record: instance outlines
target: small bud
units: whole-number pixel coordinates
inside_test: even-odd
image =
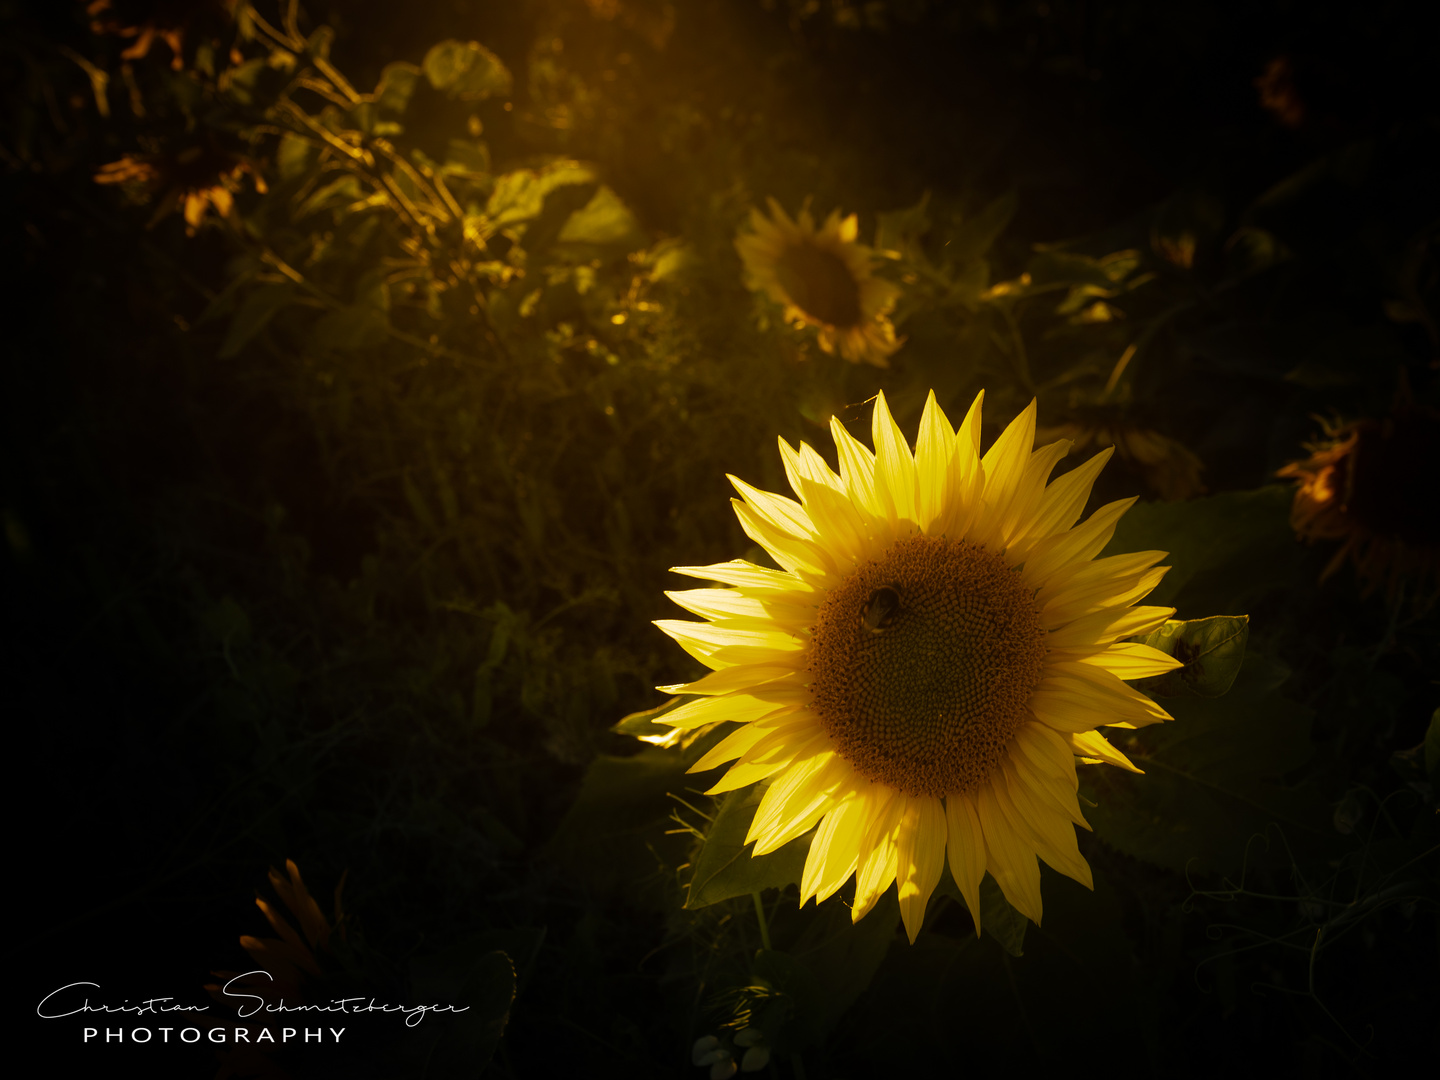
[[[752,1026],[745,1028],[738,1032],[734,1038],[735,1045],[741,1047],[754,1047],[764,1042],[763,1033],[757,1028]]]
[[[732,1057],[727,1054],[724,1059],[713,1064],[710,1070],[710,1080],[728,1080],[736,1074],[737,1070],[736,1064]]]

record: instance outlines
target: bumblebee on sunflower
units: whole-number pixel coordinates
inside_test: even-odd
[[[858,215],[843,216],[834,209],[818,228],[806,202],[793,220],[774,198],[770,198],[768,216],[752,208],[750,220],[751,231],[738,236],[734,244],[743,261],[747,283],[752,290],[762,292],[784,307],[785,319],[798,327],[815,327],[821,349],[852,362],[887,367],[889,357],[902,345],[889,318],[901,288],[872,274],[876,251],[857,242]]]
[[[979,887],[988,871],[1013,906],[1038,924],[1042,913],[1038,858],[1089,887],[1092,874],[1078,850],[1074,826],[1088,828],[1077,799],[1077,760],[1138,770],[1095,729],[1104,726],[1133,728],[1171,719],[1167,712],[1125,682],[1174,670],[1179,662],[1150,646],[1125,640],[1160,628],[1175,609],[1135,605],[1161,582],[1163,551],[1097,557],[1134,498],[1108,503],[1077,524],[1110,447],[1048,485],[1049,474],[1071,446],[1066,439],[1035,449],[1035,402],[980,454],[981,394],[956,430],[930,394],[913,452],[879,394],[873,413],[873,452],[832,419],[839,475],[808,445],[779,447],[796,500],[761,491],[732,476],[740,525],[783,569],[770,569],[742,561],[674,569],[681,574],[729,586],[670,593],[672,600],[707,621],[662,620],[656,624],[712,672],[695,682],[660,689],[695,697],[656,720],[679,731],[725,720],[739,725],[692,768],[701,772],[734,761],[711,795],[766,782],[747,840],[758,857],[815,828],[802,878],[801,900],[829,898],[855,877],[852,917],[858,922],[896,882],[902,919],[912,943],[947,864],[980,929]]]

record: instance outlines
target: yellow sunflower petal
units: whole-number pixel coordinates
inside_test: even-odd
[[[1041,922],[1042,907],[1038,864],[1032,846],[1022,839],[1019,829],[1005,814],[997,798],[997,787],[993,782],[976,792],[976,804],[986,844],[987,868],[1011,905],[1036,924]]]
[[[946,819],[940,799],[928,796],[908,797],[898,836],[897,849],[897,881],[901,917],[912,945],[920,930],[929,900],[939,882],[945,863],[946,839]]]
[[[779,716],[767,716],[745,724],[733,731],[686,771],[693,773],[705,772],[727,762],[740,758],[755,748],[756,744],[765,739],[779,734],[792,740],[796,737],[796,729],[812,724],[807,716],[796,716],[792,709]]]
[[[772,689],[770,693],[740,692],[722,696],[704,696],[683,704],[658,718],[657,723],[677,728],[691,729],[715,722],[729,722],[748,723],[761,719],[783,709],[799,709],[808,702],[809,694],[807,689],[797,685]]]
[[[841,479],[831,471],[822,457],[807,444],[802,442],[798,451],[791,448],[782,437],[778,442],[789,482],[795,493],[803,499],[804,495],[799,482],[802,478],[842,493],[844,489]]]
[[[875,479],[878,500],[892,522],[917,522],[917,484],[915,463],[904,437],[890,412],[883,391],[877,393],[872,418],[872,435],[875,447],[876,472]]]
[[[754,854],[758,856],[777,849],[812,828],[823,814],[835,804],[844,793],[842,786],[854,776],[851,766],[831,750],[827,749],[793,762],[786,773],[773,782],[762,798],[745,842],[755,842]]]
[[[874,907],[880,897],[895,879],[898,867],[898,834],[906,803],[905,796],[892,790],[891,796],[875,815],[860,848],[856,878],[856,890],[851,920],[857,922]]]
[[[971,913],[977,937],[982,933],[979,890],[986,868],[987,858],[985,840],[977,810],[970,796],[962,794],[950,794],[945,801],[948,863],[953,877]]]
[[[1079,659],[1079,663],[1101,668],[1123,679],[1139,679],[1160,675],[1184,666],[1183,662],[1153,647],[1139,643],[1120,642],[1109,645],[1104,651]]]
[[[831,430],[837,446],[842,481],[852,502],[860,513],[876,518],[882,518],[886,515],[876,495],[875,458],[871,451],[852,437],[836,417],[831,417]]]
[[[744,532],[771,555],[784,569],[802,577],[809,576],[822,577],[832,569],[823,549],[808,540],[783,531],[768,522],[750,506],[738,500],[732,500],[732,506]]]
[[[860,846],[866,831],[883,805],[892,795],[891,791],[861,780],[854,795],[842,801],[827,813],[817,830],[809,851],[800,886],[800,902],[802,906],[811,897],[822,903],[840,889],[857,869]]]
[[[1038,507],[1024,530],[1013,538],[1006,557],[1014,565],[1025,561],[1036,543],[1071,528],[1079,518],[1090,495],[1095,479],[1114,451],[1114,447],[1107,447],[1076,468],[1061,476],[1047,487]]]
[[[671,572],[708,581],[713,581],[743,588],[750,592],[758,590],[809,594],[815,591],[813,587],[784,571],[763,567],[741,560],[733,560],[729,562],[707,566],[690,566],[670,567]]]
[[[928,397],[921,420],[915,455],[917,479],[917,521],[929,534],[939,533],[932,526],[941,520],[948,506],[958,498],[960,477],[954,465],[955,453],[955,434],[932,389]]]
[[[1138,496],[1106,504],[1098,509],[1081,525],[1038,543],[1023,567],[1024,579],[1034,587],[1043,587],[1049,577],[1068,564],[1091,559],[1102,550],[1112,537],[1120,517],[1137,501]]]
[[[732,475],[726,476],[752,510],[776,529],[797,538],[808,539],[813,536],[814,532],[811,522],[803,507],[793,500],[757,489]]]
[[[657,686],[656,689],[668,694],[714,696],[771,684],[806,685],[809,677],[803,672],[797,670],[793,661],[781,663],[742,664],[711,672],[698,680],[688,683]]]
[[[1157,629],[1174,615],[1176,609],[1156,606],[1109,608],[1081,618],[1047,633],[1046,643],[1052,650],[1074,647],[1092,646],[1096,648],[1111,644],[1121,638],[1143,635]]]
[[[1002,784],[997,785],[997,794],[1012,821],[1017,821],[1028,831],[1038,856],[1056,870],[1093,889],[1093,881],[1090,868],[1079,852],[1074,827],[1070,821],[1055,814],[1040,794],[1031,790],[1029,786],[1007,762],[1001,769]]]
[[[1088,763],[1106,763],[1139,774],[1144,771],[1135,766],[1124,754],[1117,750],[1097,731],[1070,734],[1069,740],[1076,756]]]

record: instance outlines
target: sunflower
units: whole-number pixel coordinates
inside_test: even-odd
[[[211,208],[220,217],[229,217],[234,205],[234,193],[240,189],[241,177],[248,172],[257,191],[264,193],[267,187],[257,167],[248,158],[219,146],[213,138],[170,151],[146,155],[128,154],[101,167],[94,176],[95,183],[131,187],[146,197],[160,195],[160,202],[147,227],[152,227],[176,209],[183,211],[187,235],[195,235]]]
[[[242,992],[273,1000],[296,999],[303,996],[300,989],[307,976],[319,978],[323,973],[316,953],[329,953],[332,932],[343,940],[345,936],[345,921],[341,903],[344,877],[334,892],[334,925],[326,920],[318,904],[309,892],[294,861],[286,860],[288,879],[272,868],[267,875],[272,888],[300,927],[300,931],[273,905],[257,895],[256,904],[280,937],[263,939],[243,934],[240,944],[264,973],[262,978],[250,978],[256,971],[242,977],[231,971],[212,972],[227,982],[234,980]],[[221,995],[221,984],[212,984],[205,987],[221,1004],[230,1004]]]
[[[875,251],[856,242],[859,221],[854,213],[842,219],[838,210],[833,211],[818,230],[806,203],[793,221],[773,198],[769,199],[770,217],[751,209],[752,232],[739,236],[734,243],[743,261],[748,285],[784,306],[786,319],[796,325],[817,327],[820,348],[829,354],[838,351],[845,360],[884,367],[901,344],[888,317],[900,292],[898,286],[870,275]]]
[[[1367,596],[1383,583],[1390,598],[1395,599],[1407,582],[1412,586],[1413,606],[1422,613],[1440,600],[1440,533],[1435,524],[1434,469],[1415,469],[1416,463],[1434,460],[1440,444],[1440,415],[1421,406],[1403,403],[1388,417],[1327,426],[1327,439],[1307,446],[1311,456],[1280,469],[1276,475],[1298,481],[1291,512],[1291,524],[1298,538],[1306,542],[1343,540],[1322,572],[1321,581],[1328,579],[1348,560],[1353,562]]]
[[[1096,557],[1135,498],[1108,503],[1076,526],[1109,448],[1047,486],[1047,477],[1070,445],[1063,440],[1034,451],[1035,402],[980,456],[980,394],[956,432],[930,394],[913,455],[880,394],[873,412],[873,453],[832,419],[840,469],[838,477],[811,446],[779,447],[796,500],[761,491],[732,476],[740,525],[783,569],[737,561],[675,571],[728,586],[668,594],[707,622],[663,620],[656,624],[713,671],[697,681],[661,690],[697,696],[657,721],[685,730],[722,720],[741,724],[693,766],[699,772],[733,761],[712,795],[768,781],[747,838],[761,856],[817,827],[802,876],[801,899],[823,901],[856,876],[852,916],[858,922],[897,881],[902,918],[913,943],[946,862],[979,927],[979,886],[988,870],[1013,906],[1038,924],[1042,913],[1038,859],[1090,887],[1072,824],[1088,828],[1077,802],[1076,759],[1138,770],[1095,730],[1100,725],[1135,727],[1169,719],[1169,714],[1121,680],[1159,675],[1179,665],[1157,649],[1121,640],[1160,627],[1174,609],[1132,606],[1160,583],[1162,551]]]

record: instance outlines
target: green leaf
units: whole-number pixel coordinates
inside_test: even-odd
[[[833,901],[821,906],[808,921],[804,933],[785,950],[759,950],[752,971],[757,983],[773,988],[779,995],[765,1003],[752,1022],[764,1033],[767,1042],[779,1056],[797,1053],[826,1040],[868,986],[894,941],[900,918],[894,889],[886,891],[874,909],[857,923],[852,921],[849,907]]]
[[[233,319],[218,352],[218,357],[226,359],[236,356],[244,346],[265,328],[277,312],[292,302],[295,295],[295,287],[289,283],[275,283],[261,286],[246,296]]]
[[[493,94],[505,95],[510,92],[513,80],[510,72],[495,54],[476,42],[461,42],[453,39],[438,43],[427,52],[422,67],[432,86],[453,98],[464,100],[481,100]]]
[[[809,833],[764,856],[753,857],[745,839],[767,785],[762,783],[727,794],[696,858],[686,908],[697,909],[728,899],[772,888],[780,888],[800,882],[813,833]]]
[[[1325,844],[1333,835],[1328,811],[1312,785],[1287,786],[1283,778],[1304,765],[1313,753],[1309,735],[1313,710],[1278,693],[1289,671],[1253,652],[1247,655],[1233,687],[1225,699],[1177,698],[1166,703],[1175,720],[1138,731],[1112,731],[1109,738],[1146,773],[1138,776],[1105,765],[1081,769],[1081,792],[1095,805],[1086,812],[1096,836],[1122,852],[1176,871],[1237,873],[1245,862],[1250,839],[1279,825],[1291,850]]]
[[[513,224],[533,219],[540,214],[550,193],[560,187],[595,183],[595,172],[588,167],[571,160],[553,163],[538,171],[526,169],[512,171],[498,177],[486,207],[487,229],[492,232]],[[584,205],[582,201],[567,209],[567,214]]]
[[[426,1019],[439,1030],[429,1042],[423,1068],[416,1075],[428,1078],[446,1078],[478,1075],[492,1058],[507,1025],[516,990],[516,972],[509,956],[501,950],[488,951],[476,957],[468,942],[443,958],[430,958],[413,965],[415,993],[427,1003],[453,1004],[455,1014],[436,1013]]]
[[[405,112],[422,70],[414,64],[403,62],[393,62],[385,65],[375,91],[376,104],[382,112],[397,116]]]
[[[982,880],[980,888],[980,923],[983,931],[995,939],[1006,952],[1015,957],[1022,957],[1024,938],[1030,921],[1009,903],[993,877],[987,873]],[[968,911],[969,907],[948,868],[948,864],[937,891],[950,897]]]
[[[1137,681],[1134,687],[1151,696],[1194,696],[1210,698],[1222,696],[1229,690],[1240,670],[1249,636],[1249,615],[1236,616],[1216,616],[1185,621],[1170,620],[1154,632],[1134,640],[1157,649],[1182,662],[1184,666],[1162,675]]]
[[[588,202],[570,214],[563,224],[556,239],[558,243],[604,246],[626,244],[637,240],[640,235],[639,224],[632,212],[608,186],[600,185]]]
[[[945,250],[944,257],[958,264],[970,262],[981,258],[986,254],[1011,221],[1018,207],[1018,197],[1013,190],[992,201],[974,216],[961,224]]]
[[[930,198],[928,190],[914,206],[896,210],[883,212],[878,215],[875,246],[879,250],[896,252],[915,262],[924,262],[925,258],[919,242],[929,229],[931,223],[925,211]]]
[[[282,179],[288,180],[300,175],[308,168],[317,155],[311,140],[295,134],[286,132],[280,140],[277,151],[277,168]]]
[[[1213,615],[1251,608],[1264,596],[1296,584],[1301,565],[1288,519],[1293,492],[1289,486],[1273,485],[1251,491],[1234,492],[1182,502],[1138,504],[1124,515],[1103,555],[1155,549],[1170,553],[1163,561],[1172,568],[1146,602],[1174,606],[1192,616]]]
[[[317,347],[339,351],[352,351],[364,348],[373,348],[384,343],[388,336],[389,325],[384,311],[373,304],[355,304],[328,312],[317,321],[312,331],[313,340]]]
[[[676,707],[685,699],[675,695],[660,706],[628,714],[609,729],[615,733],[639,738],[664,734],[668,729],[662,725],[655,725],[656,720]]]
[[[980,884],[980,900],[983,932],[990,934],[1010,956],[1022,957],[1024,938],[1030,921],[1008,902],[999,886],[988,872]]]
[[[491,166],[490,154],[487,146],[483,141],[465,138],[450,138],[447,144],[447,153],[443,170],[445,174],[478,180],[488,177]]]
[[[1053,250],[1037,252],[1030,262],[1028,270],[1034,286],[1054,285],[1089,286],[1098,291],[1094,295],[1111,295],[1124,286],[1125,281],[1139,266],[1139,253],[1129,250],[1115,252],[1098,259],[1076,253]]]
[[[631,757],[600,755],[589,765],[578,795],[547,847],[547,854],[598,891],[611,892],[633,888],[637,881],[654,876],[661,862],[670,867],[679,866],[694,839],[686,830],[676,828],[671,815],[677,810],[691,818],[672,794],[688,801],[696,798],[691,792],[708,786],[706,774],[688,775],[687,770],[720,738],[722,724],[687,733],[688,741],[676,748],[646,747]]]

